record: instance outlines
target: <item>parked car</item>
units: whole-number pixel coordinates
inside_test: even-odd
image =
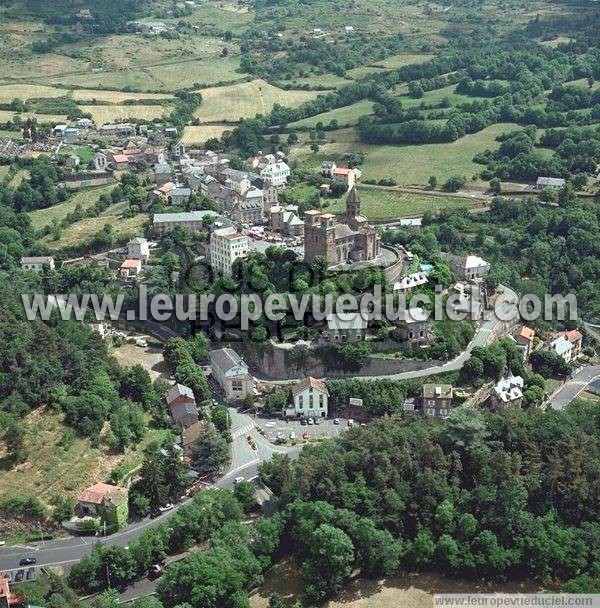
[[[167,503],[165,506],[161,507],[159,507],[159,511],[162,513],[166,512],[174,508],[174,505],[171,503]]]
[[[36,563],[36,558],[34,557],[27,557],[22,559],[21,559],[19,563],[20,566],[24,566],[31,565]]]
[[[22,581],[24,578],[24,570],[20,569],[22,570],[18,570],[15,577],[15,581],[18,582]]]
[[[287,438],[286,437],[285,433],[281,432],[278,432],[277,435],[277,439],[281,441],[283,441]]]
[[[151,580],[155,580],[156,578],[160,577],[163,571],[162,565],[158,564],[154,564],[149,567],[148,575]]]
[[[303,439],[305,440],[309,439],[310,436],[308,432],[304,432],[303,435]]]
[[[314,423],[314,421],[312,417],[309,417],[308,420],[308,425],[313,425]]]
[[[314,424],[316,425],[320,425],[320,419],[319,417],[315,417],[314,420]]]
[[[339,418],[335,418],[333,421],[334,426],[335,425],[339,425],[340,424],[340,420]]]
[[[291,433],[290,431],[289,438],[291,440],[296,440],[297,436],[295,432],[293,430]]]
[[[301,420],[301,425],[303,425],[304,426],[308,424],[307,420],[304,418],[302,419]]]
[[[245,477],[241,476],[240,477],[236,477],[234,481],[234,484],[237,484],[243,481],[245,481]]]
[[[12,583],[13,577],[12,571],[7,571],[6,573],[5,571],[5,576],[6,580],[10,583]]]
[[[347,426],[350,427],[354,426],[354,421],[353,419],[349,419],[347,422]]]
[[[32,567],[28,569],[26,573],[26,579],[29,580],[35,580],[36,570],[34,567]]]

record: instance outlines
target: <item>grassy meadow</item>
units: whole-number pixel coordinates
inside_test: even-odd
[[[63,424],[64,415],[49,408],[42,407],[29,414],[24,420],[27,434],[28,456],[25,462],[8,469],[0,466],[0,485],[3,497],[22,495],[34,495],[47,506],[51,504],[53,497],[66,495],[74,498],[87,486],[95,482],[108,479],[111,471],[117,467],[131,470],[141,463],[145,446],[152,441],[164,437],[169,431],[150,429],[136,448],[128,448],[124,454],[113,454],[103,447],[99,448],[92,447],[89,439],[80,438]],[[5,455],[3,444],[0,448],[0,462]]]
[[[81,190],[73,195],[66,201],[53,206],[49,208],[36,210],[29,213],[32,225],[35,230],[39,230],[45,226],[51,224],[55,220],[59,221],[63,219],[79,205],[85,210],[95,204],[103,193],[109,194],[115,185],[106,185]]]
[[[373,109],[373,102],[366,100],[362,100],[353,104],[322,113],[290,124],[290,128],[301,127],[315,127],[317,123],[321,122],[325,125],[329,124],[331,120],[337,120],[338,124],[343,125],[353,125],[357,124],[358,120],[361,116],[370,114]]]
[[[293,90],[287,91],[274,86],[261,79],[226,86],[202,89],[199,91],[202,95],[203,100],[195,115],[202,122],[237,121],[241,118],[253,117],[259,113],[268,113],[276,103],[287,106],[297,106],[308,100],[314,99],[319,93],[309,91]]]
[[[469,179],[473,174],[481,172],[482,166],[473,162],[473,158],[476,153],[488,149],[496,149],[500,144],[494,140],[499,134],[520,128],[512,123],[498,123],[490,126],[477,133],[468,135],[452,143],[428,144],[409,146],[374,146],[360,145],[356,148],[365,153],[365,162],[361,167],[363,180],[391,178],[396,180],[398,184],[408,184],[425,185],[431,175],[435,175],[440,183],[454,175],[463,175]]]

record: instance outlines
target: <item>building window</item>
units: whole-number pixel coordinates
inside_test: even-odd
[[[427,410],[427,414],[431,416],[435,416],[435,409],[433,408],[428,408]]]

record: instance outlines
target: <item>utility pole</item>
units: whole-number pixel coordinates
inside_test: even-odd
[[[44,536],[43,531],[42,533],[41,522],[39,521],[37,521],[40,534],[42,544],[42,548],[45,549],[45,545]]]

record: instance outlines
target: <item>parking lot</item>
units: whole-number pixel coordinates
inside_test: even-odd
[[[330,418],[323,418],[319,419],[319,424],[307,425],[302,425],[301,420],[291,420],[287,421],[279,419],[256,417],[256,427],[268,440],[274,443],[285,440],[290,441],[290,434],[295,433],[296,441],[303,441],[303,434],[308,433],[307,441],[312,439],[337,437],[348,428],[348,419],[339,419],[339,425],[334,424],[334,419]]]
[[[36,580],[38,572],[38,568],[34,566],[22,566],[22,567],[11,570],[4,571],[4,575],[8,580],[10,584],[16,584],[22,582],[32,581]]]

